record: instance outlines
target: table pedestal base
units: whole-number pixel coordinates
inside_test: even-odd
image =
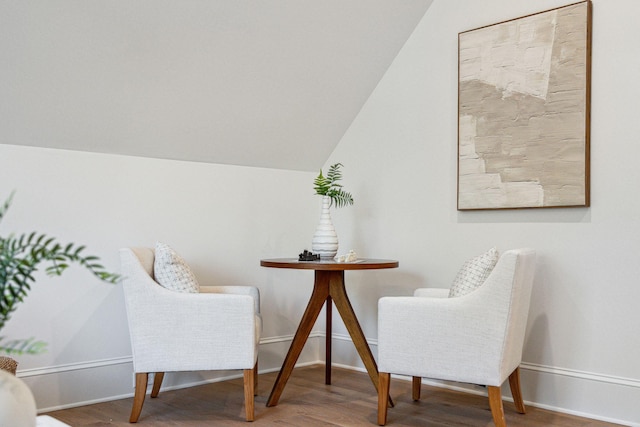
[[[326,385],[331,383],[331,326],[330,319],[332,302],[336,306],[376,390],[378,389],[378,372],[376,363],[346,293],[343,270],[315,270],[314,288],[312,294],[284,361],[283,365],[277,377],[266,406],[276,406],[307,339],[324,304],[327,303],[327,360],[325,376]],[[393,403],[389,397],[389,404],[393,407]]]

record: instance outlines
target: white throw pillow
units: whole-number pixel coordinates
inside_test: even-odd
[[[457,297],[468,294],[482,285],[490,274],[497,262],[499,255],[495,246],[483,254],[469,260],[464,264],[458,273],[450,289],[449,297]]]
[[[174,291],[190,293],[199,293],[199,285],[194,274],[188,265],[181,256],[176,253],[173,249],[166,244],[158,242],[155,248],[154,273],[155,279],[159,284],[166,288]]]

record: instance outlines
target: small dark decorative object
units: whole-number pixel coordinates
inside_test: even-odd
[[[303,253],[299,254],[299,261],[320,261],[321,258],[319,254],[314,254],[305,249]]]

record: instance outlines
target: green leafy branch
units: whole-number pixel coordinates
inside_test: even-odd
[[[35,280],[33,275],[37,270],[40,263],[45,262],[49,264],[44,270],[48,276],[60,276],[73,262],[86,268],[103,281],[114,283],[119,282],[120,276],[109,272],[100,264],[98,257],[84,254],[85,246],[70,243],[64,246],[56,242],[55,238],[39,233],[33,232],[18,236],[0,237],[0,330],[2,328],[16,309],[16,305],[23,301]],[[13,196],[13,192],[0,209],[0,220],[2,219],[10,205]]]
[[[327,196],[331,198],[331,205],[335,204],[337,208],[348,205],[352,205],[354,201],[352,195],[344,190],[342,185],[337,182],[342,179],[342,175],[340,169],[343,165],[341,163],[337,163],[329,167],[326,178],[323,174],[321,169],[319,174],[314,181],[314,189],[317,195]]]

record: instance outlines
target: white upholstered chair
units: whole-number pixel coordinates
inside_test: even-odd
[[[157,397],[165,372],[211,370],[244,370],[244,392],[246,421],[254,421],[254,397],[257,380],[257,368],[258,346],[262,326],[259,309],[260,305],[258,288],[246,286],[200,286],[200,293],[183,293],[163,288],[154,279],[154,248],[122,248],[120,252],[126,306],[131,338],[135,376],[135,395],[130,422],[135,423],[139,418],[145,398],[149,373],[155,373],[151,397]]]
[[[424,288],[416,290],[413,297],[384,297],[379,300],[378,343],[379,390],[378,403],[378,425],[386,425],[390,379],[391,373],[413,377],[413,400],[420,400],[421,377],[487,386],[491,410],[494,422],[498,427],[506,426],[500,387],[508,377],[517,412],[525,412],[519,381],[519,366],[521,361],[535,265],[535,252],[530,249],[507,250],[501,257],[484,283],[472,292],[458,297],[448,298],[449,289]]]

